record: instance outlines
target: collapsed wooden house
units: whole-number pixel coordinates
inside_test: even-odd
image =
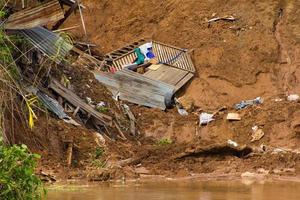
[[[93,72],[97,80],[104,84],[111,91],[115,98],[128,101],[137,104],[164,110],[168,107],[172,105],[174,94],[184,86],[188,81],[192,79],[195,73],[195,68],[188,50],[155,41],[140,40],[110,53],[105,56],[107,67],[116,71],[115,73],[111,73],[96,71]],[[150,66],[144,67],[144,72],[140,73],[126,68],[127,65],[133,63],[137,57],[135,49],[148,42],[152,42],[152,49],[158,64],[150,64]]]

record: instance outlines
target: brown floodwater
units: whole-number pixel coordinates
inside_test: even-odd
[[[127,200],[196,200],[300,200],[300,182],[269,182],[267,181],[261,182],[224,181],[163,181],[161,182],[142,182],[120,183],[115,183],[96,185],[79,185],[57,186],[53,186],[49,188],[47,200]]]

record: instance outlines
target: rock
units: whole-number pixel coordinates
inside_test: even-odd
[[[275,174],[281,174],[283,172],[279,169],[274,169],[273,172]]]
[[[257,179],[261,179],[265,178],[267,174],[263,174],[251,172],[245,172],[241,174],[241,177],[244,178]]]
[[[295,171],[295,168],[285,168],[284,167],[283,172],[288,173],[295,173],[296,169]]]
[[[186,111],[190,112],[193,111],[194,107],[194,101],[191,97],[187,96],[183,96],[179,98],[178,97],[178,101]]]
[[[136,168],[135,171],[137,174],[150,174],[150,171],[148,170],[144,167],[138,167],[140,168]]]
[[[94,132],[95,141],[97,145],[101,147],[105,146],[105,142],[106,142],[104,137],[99,133],[98,132]]]
[[[260,174],[263,174],[268,175],[270,171],[268,170],[263,169],[265,168],[260,168],[256,171]]]

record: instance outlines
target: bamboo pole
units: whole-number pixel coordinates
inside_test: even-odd
[[[83,16],[82,10],[80,6],[78,6],[79,11],[80,15],[83,28],[85,36],[86,41],[88,44],[87,37],[87,33],[85,24]],[[88,47],[88,51],[91,56],[91,52],[90,47],[91,46],[87,45]],[[78,5],[80,5],[80,0],[77,0]]]

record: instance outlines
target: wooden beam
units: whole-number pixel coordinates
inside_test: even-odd
[[[109,116],[101,113],[97,111],[92,107],[86,103],[79,97],[71,91],[70,90],[66,88],[56,80],[54,79],[52,79],[50,84],[48,87],[54,91],[75,107],[80,107],[80,110],[82,110],[89,114],[100,121],[104,124],[111,126],[113,125],[112,119],[113,118]]]
[[[78,2],[76,1],[64,15],[64,18],[58,21],[52,28],[52,30],[55,30],[59,28],[67,19],[77,8],[78,6]]]

